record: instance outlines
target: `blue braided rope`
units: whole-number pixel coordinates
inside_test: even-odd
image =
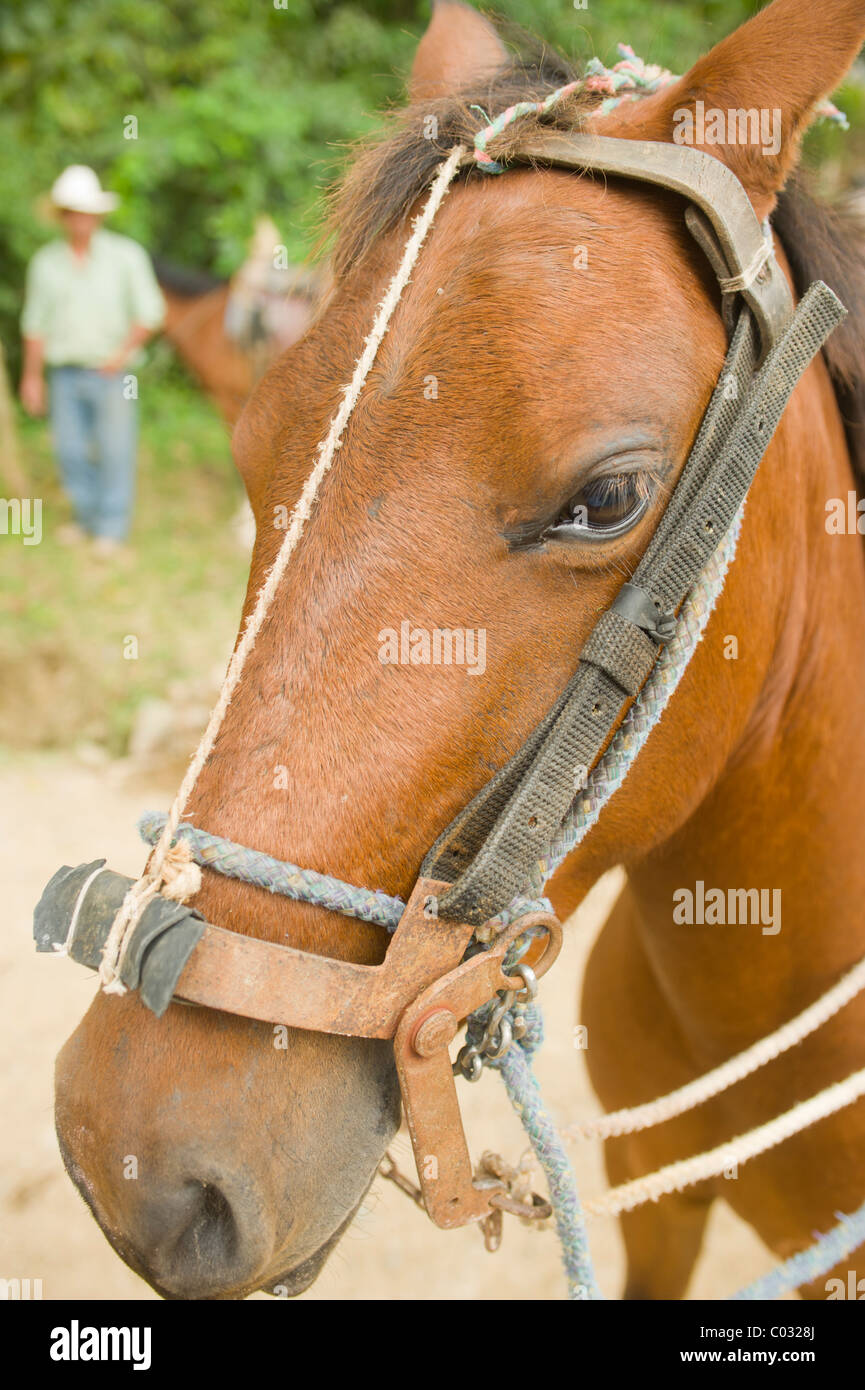
[[[295,900],[307,902],[384,927],[394,933],[405,907],[403,900],[378,891],[354,886],[331,876],[304,869],[182,822],[178,827],[178,836],[188,844],[196,863],[229,877]],[[146,843],[155,844],[167,819],[165,814],[147,811],[138,822],[139,833]]]
[[[209,868],[223,875],[292,899],[309,903],[386,928],[391,934],[395,931],[407,904],[400,898],[349,884],[333,876],[302,868],[185,823],[181,822],[177,834],[188,844],[194,860],[199,866]],[[526,913],[538,911],[552,912],[552,906],[547,898],[520,896],[495,919],[497,929],[502,929]],[[168,817],[163,813],[149,810],[138,820],[138,830],[144,842],[154,846]]]
[[[731,1296],[730,1301],[762,1301],[773,1300],[826,1274],[865,1242],[865,1202],[853,1215],[835,1213],[839,1223],[825,1234],[817,1235],[814,1244],[785,1261],[768,1274],[746,1286]]]
[[[513,1043],[501,1057],[488,1063],[501,1073],[508,1097],[525,1131],[546,1178],[567,1280],[569,1300],[603,1300],[595,1275],[575,1174],[559,1133],[544,1102],[540,1087],[532,1069],[531,1056],[543,1042],[543,1023],[540,1010],[531,1005],[527,1010],[528,1030],[521,1041]]]

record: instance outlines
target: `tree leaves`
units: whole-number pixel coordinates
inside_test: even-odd
[[[124,202],[110,224],[144,243],[152,252],[196,268],[228,274],[241,262],[257,214],[272,215],[293,259],[301,259],[315,239],[316,208],[321,186],[344,159],[344,144],[375,125],[378,110],[403,96],[403,80],[430,13],[426,0],[180,0],[19,0],[0,9],[0,330],[14,357],[26,260],[55,230],[37,215],[36,202],[68,162],[90,163]],[[498,0],[498,8],[578,59],[597,54],[614,62],[616,40],[628,40],[644,58],[682,69],[713,41],[759,7],[760,0],[673,0],[647,5],[644,0],[610,0],[583,11],[562,0]],[[137,139],[127,138],[131,116],[137,123]]]

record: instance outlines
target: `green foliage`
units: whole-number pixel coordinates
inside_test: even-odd
[[[428,0],[140,0],[4,0],[0,17],[0,332],[14,366],[25,265],[38,245],[53,233],[35,206],[66,163],[90,163],[124,202],[111,224],[179,264],[227,273],[239,266],[257,213],[270,213],[295,259],[303,257],[315,239],[318,194],[342,162],[346,142],[375,127],[381,109],[401,99],[416,43],[428,20]],[[39,548],[6,545],[0,618],[0,740],[39,746],[88,738],[122,752],[140,701],[226,657],[236,630],[247,562],[231,538],[230,521],[242,496],[222,427],[210,405],[185,380],[164,345],[156,346],[142,407],[141,468],[132,557],[124,564],[106,567],[78,549],[64,550],[52,539],[58,521],[68,516],[44,422],[22,421],[22,450],[36,495],[44,498],[46,539]],[[643,58],[680,71],[760,6],[757,0],[591,0],[579,10],[568,0],[498,0],[498,9],[580,62],[593,55],[614,63],[617,41],[628,41]],[[865,90],[859,81],[838,98],[855,125],[849,136],[824,127],[810,137],[812,153],[837,182],[865,157]],[[123,635],[132,632],[142,641],[139,662],[122,661]],[[130,118],[137,120],[137,139],[128,139]]]
[[[292,257],[302,258],[314,240],[317,195],[342,159],[342,144],[374,126],[381,107],[401,99],[415,44],[429,17],[428,0],[209,0],[7,0],[0,12],[0,259],[0,331],[14,359],[24,268],[35,247],[52,232],[36,213],[35,203],[66,163],[89,162],[124,201],[112,224],[146,244],[152,251],[185,264],[227,273],[239,265],[257,212],[273,215]],[[615,62],[617,40],[628,40],[642,56],[680,71],[759,6],[756,0],[589,0],[586,10],[560,0],[499,0],[498,9],[579,60],[594,54]],[[861,140],[844,146],[842,136],[832,132],[819,135],[821,157],[838,162],[845,149],[861,152]],[[861,127],[863,98],[859,87],[848,101]],[[137,139],[129,139],[129,116],[137,119]]]

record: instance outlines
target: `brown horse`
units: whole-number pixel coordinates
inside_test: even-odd
[[[479,787],[516,751],[567,683],[589,631],[645,549],[693,440],[726,352],[716,281],[685,231],[679,197],[618,180],[528,168],[461,179],[444,202],[189,807],[197,825],[295,862],[407,897],[426,849]],[[739,550],[721,601],[679,690],[624,786],[550,887],[557,910],[570,913],[601,873],[624,861],[629,882],[591,957],[583,1002],[593,1083],[607,1108],[648,1100],[699,1075],[792,1017],[865,953],[865,569],[860,535],[828,531],[826,505],[857,487],[830,367],[850,400],[863,377],[863,321],[855,314],[798,386],[751,490]],[[59,1057],[56,1120],[66,1166],[115,1250],[167,1298],[236,1298],[279,1283],[296,1293],[310,1284],[357,1209],[400,1118],[391,1044],[296,1031],[277,1049],[269,1026],[174,1004],[159,1021],[135,998],[99,996]],[[411,108],[384,143],[362,154],[339,205],[335,288],[312,330],[262,379],[235,432],[236,456],[259,524],[246,605],[250,606],[283,536],[273,517],[295,502],[405,240],[406,225],[446,148],[471,136],[482,117],[558,86],[569,74],[553,55],[512,60],[491,24],[463,5],[439,3],[415,59]],[[772,213],[817,100],[838,85],[865,36],[863,0],[777,0],[669,88],[604,116],[585,101],[530,127],[536,141],[558,120],[625,137],[671,140],[678,108],[756,108],[781,112],[783,142],[777,155],[739,144],[706,146],[740,177],[761,219]],[[787,1256],[862,1202],[865,1106],[861,1101],[741,1168],[737,1181],[716,1181],[625,1216],[630,1298],[676,1298],[684,1293],[713,1199],[722,1195],[775,1252]],[[610,1177],[618,1182],[719,1143],[838,1080],[865,1063],[865,1003],[861,1000],[764,1071],[691,1114],[608,1147]],[[207,874],[196,904],[213,923],[356,962],[381,960],[386,937],[376,929]],[[380,664],[380,630],[412,623],[487,630],[487,669]],[[709,887],[781,890],[782,927],[677,925],[673,894],[700,881]],[[811,246],[804,213],[793,264],[823,272],[853,310],[861,308],[865,271],[833,241]],[[540,540],[546,525],[580,505],[615,537],[592,543]],[[125,1156],[138,1157],[138,1181],[124,1181]]]
[[[232,293],[231,283],[200,272],[190,272],[157,259],[155,268],[166,306],[164,335],[214,401],[227,424],[235,424],[257,381],[269,364],[288,346],[302,336],[312,319],[314,296],[312,283],[287,295],[285,310],[291,321],[291,332],[277,340],[263,333],[243,342],[237,341],[226,332],[226,317]]]

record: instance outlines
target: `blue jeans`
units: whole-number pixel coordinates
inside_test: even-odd
[[[94,369],[75,366],[50,368],[50,409],[54,444],[64,484],[81,527],[94,536],[122,541],[128,534],[134,497],[137,438],[136,400],[124,398],[122,372],[105,375]]]

